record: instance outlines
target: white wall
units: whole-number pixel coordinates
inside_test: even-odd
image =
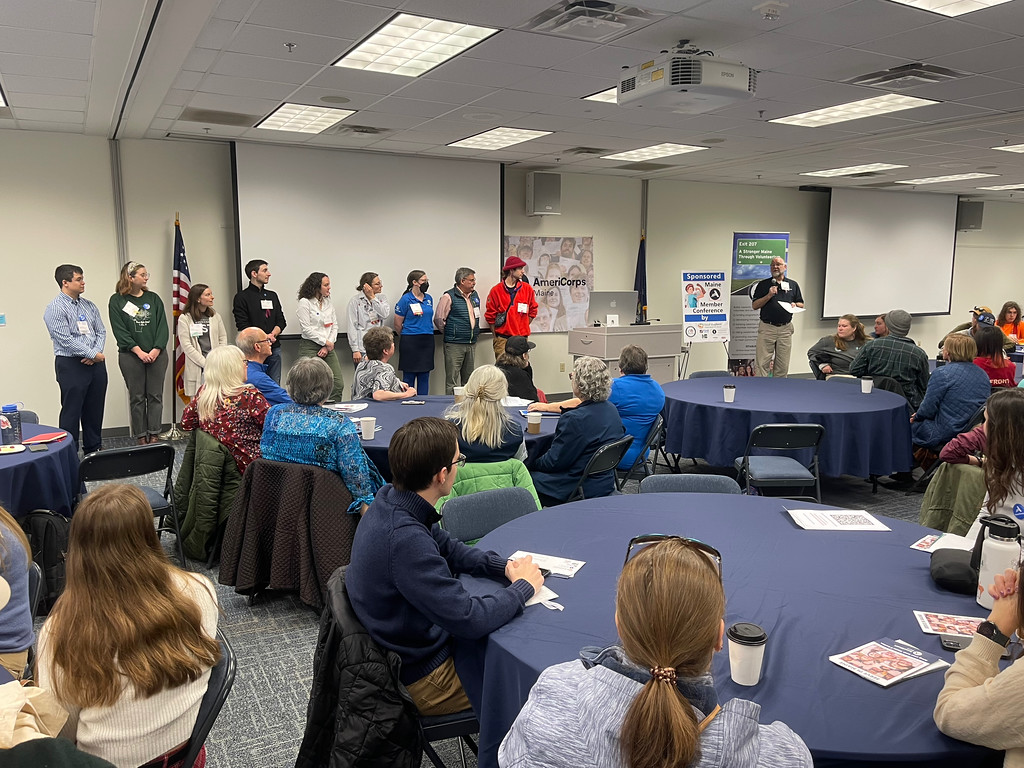
[[[593,236],[595,249],[595,290],[632,290],[641,226],[641,184],[639,180],[618,177],[575,174],[561,174],[561,215],[527,217],[525,202],[526,172],[515,168],[506,170],[505,197],[505,234],[541,236]],[[546,392],[567,392],[571,390],[566,371],[572,370],[572,357],[568,352],[568,333],[543,333],[530,336],[538,346],[531,354],[535,385]],[[493,354],[488,350],[477,354],[477,361],[493,362]],[[654,272],[649,269],[649,287]],[[564,362],[565,372],[559,369]]]
[[[87,288],[85,296],[97,304],[106,322],[106,303],[113,291],[119,270],[114,215],[112,176],[108,141],[102,138],[23,131],[0,131],[0,156],[4,159],[0,192],[0,229],[4,234],[0,288],[0,312],[7,313],[7,326],[0,328],[0,345],[8,374],[0,378],[0,402],[20,401],[39,414],[41,422],[56,425],[60,408],[51,343],[42,320],[43,310],[59,289],[52,277],[56,265],[69,262],[84,268]],[[129,258],[145,263],[151,275],[150,288],[160,294],[169,310],[174,213],[179,210],[194,281],[206,281],[214,288],[218,309],[229,311],[234,288],[234,235],[228,145],[196,142],[121,141],[122,170]],[[128,427],[127,396],[117,362],[116,345],[108,331],[106,349],[108,378],[104,429]],[[170,380],[168,376],[164,421],[170,422]]]

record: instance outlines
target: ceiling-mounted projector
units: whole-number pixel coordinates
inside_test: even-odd
[[[626,71],[620,79],[617,90],[617,103],[621,106],[640,107],[686,114],[698,114],[708,112],[753,97],[756,91],[756,71],[740,63],[728,62],[705,56],[678,53],[666,54]]]

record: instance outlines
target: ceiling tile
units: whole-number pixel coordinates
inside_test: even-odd
[[[51,132],[83,133],[84,114],[82,120],[78,122],[55,122],[43,120],[38,120],[18,119],[17,124],[20,129]]]
[[[494,92],[476,101],[475,106],[490,107],[526,112],[545,112],[549,109],[558,106],[566,99],[562,96],[542,95],[532,92],[507,89],[503,89]]]
[[[207,72],[213,64],[219,54],[218,50],[199,48],[194,48],[188,56],[183,64],[182,69],[188,71]]]
[[[363,125],[393,130],[397,131],[411,129],[424,124],[425,121],[423,117],[408,115],[392,114],[374,111],[360,111],[345,120],[354,125]]]
[[[195,94],[187,106],[194,108],[216,110],[251,115],[265,116],[281,105],[279,100],[232,96],[199,92]]]
[[[373,107],[373,111],[391,114],[413,116],[424,118],[431,118],[438,117],[452,110],[454,105],[421,100],[390,97],[379,101]]]
[[[199,92],[236,96],[282,100],[288,97],[295,89],[290,84],[274,83],[240,77],[231,77],[212,74],[204,77],[198,89]]]
[[[779,72],[835,82],[841,82],[865,74],[911,63],[912,59],[891,56],[853,48],[839,48],[826,54],[811,57],[783,64],[776,68]]]
[[[86,99],[80,96],[64,96],[20,93],[9,90],[7,94],[9,103],[16,113],[22,108],[35,108],[49,110],[68,110],[78,112],[84,112],[86,108]]]
[[[213,74],[249,78],[279,83],[304,84],[321,70],[321,65],[292,61],[288,61],[227,52],[221,55],[212,71]]]
[[[75,80],[18,75],[3,71],[4,76],[3,81],[9,91],[17,92],[56,95],[79,96],[85,97],[88,92],[88,83],[83,80]]]
[[[244,24],[227,47],[228,51],[282,60],[329,65],[334,63],[354,44],[354,40],[331,36],[312,35],[290,31],[283,31],[251,24]],[[289,51],[284,43],[294,43],[294,47]]]
[[[346,109],[361,110],[366,109],[381,100],[380,94],[366,94],[349,91],[341,92],[331,89],[317,88],[309,86],[305,86],[296,90],[287,97],[289,101],[301,104],[324,106]],[[322,102],[323,97],[331,97],[343,96],[349,100],[345,103]]]
[[[18,53],[83,60],[87,60],[91,57],[92,37],[88,34],[75,34],[63,32],[25,29],[8,26],[0,26],[0,50],[9,53]],[[0,15],[0,19],[6,20],[6,15]]]
[[[496,0],[485,2],[478,0],[408,0],[400,5],[405,12],[491,27],[515,27],[550,7],[555,0],[515,0],[511,2]]]
[[[554,67],[575,57],[596,49],[597,44],[555,37],[542,34],[512,30],[504,30],[473,47],[464,54],[468,58],[507,63],[529,62],[533,66],[545,68]]]
[[[259,4],[260,0],[222,0],[214,11],[213,16],[217,18],[236,22],[242,21],[253,7]]]
[[[473,86],[469,85],[422,78],[415,78],[394,93],[403,98],[421,99],[459,105],[468,104],[495,92],[493,88],[485,86]]]
[[[23,108],[16,106],[12,106],[12,111],[16,119],[21,120],[34,120],[39,121],[76,123],[80,124],[84,123],[84,111]]]
[[[206,25],[196,40],[195,46],[200,48],[221,49],[229,43],[238,28],[239,24],[223,19],[211,18]]]
[[[343,94],[349,90],[361,93],[373,93],[383,95],[391,94],[411,82],[410,78],[392,74],[372,72],[332,66],[326,68],[309,81],[306,85],[335,90]]]
[[[84,67],[81,60],[46,57],[18,54],[0,53],[0,73],[7,75],[28,75],[37,77],[69,79],[74,80],[87,80],[89,75],[88,67]]]
[[[1024,38],[1018,38],[973,50],[937,56],[931,59],[929,63],[962,71],[980,74],[985,74],[998,70],[1003,69],[1024,59]]]
[[[322,34],[328,30],[344,32],[344,37],[360,40],[381,25],[395,13],[391,9],[334,0],[305,0],[298,2],[291,0],[262,0],[257,8],[248,18],[248,23],[284,30],[314,34]]]
[[[542,72],[541,68],[520,65],[491,62],[466,58],[461,56],[448,61],[423,76],[427,79],[494,87],[508,87]]]
[[[173,87],[178,89],[187,90],[195,90],[203,79],[205,74],[198,72],[186,71],[182,71],[175,80]]]
[[[2,18],[4,26],[27,29],[90,35],[94,32],[96,5],[72,0],[32,0],[32,2],[9,2],[4,4]]]
[[[835,45],[853,46],[889,35],[939,23],[940,17],[935,14],[926,13],[894,2],[880,2],[876,0],[857,0],[821,14],[786,25],[784,29],[786,34]]]
[[[977,27],[969,23],[952,19],[944,19],[935,23],[861,44],[859,48],[903,58],[909,58],[920,61],[926,61],[934,57],[989,45],[1011,39],[1011,35],[1004,33]]]
[[[716,56],[726,60],[737,61],[759,70],[771,70],[790,63],[816,56],[821,56],[837,50],[837,46],[798,38],[787,35],[780,31],[771,31],[716,51]]]

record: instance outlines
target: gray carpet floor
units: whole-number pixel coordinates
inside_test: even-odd
[[[207,741],[208,765],[212,768],[282,768],[293,765],[302,736],[312,674],[312,664],[319,617],[290,594],[262,595],[253,605],[231,588],[217,584],[217,572],[207,570],[204,563],[188,562],[191,569],[205,574],[215,583],[223,613],[219,624],[234,648],[239,661],[235,686]],[[850,509],[863,509],[879,515],[916,522],[922,496],[881,487],[875,494],[870,483],[858,478],[845,477],[822,480],[823,503]],[[461,765],[457,742],[453,741],[435,745],[447,766]],[[682,472],[713,472],[731,475],[729,471],[683,461]],[[128,438],[106,440],[107,449],[129,444]],[[623,491],[637,494],[638,482],[630,480]],[[148,478],[140,482],[162,487],[163,478]],[[174,558],[173,541],[165,536],[165,549]],[[179,465],[184,443],[176,443]],[[476,766],[476,760],[467,752],[467,765]],[[659,473],[670,471],[660,466]]]

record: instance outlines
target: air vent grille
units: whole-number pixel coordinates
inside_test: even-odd
[[[635,90],[636,86],[636,80],[635,75],[624,80],[620,84],[620,92],[623,93]]]
[[[241,127],[251,127],[262,119],[263,115],[250,115],[217,110],[196,108],[185,108],[177,119],[180,121]]]
[[[671,87],[685,87],[699,85],[702,81],[702,63],[699,59],[686,57],[688,58],[674,58],[671,63],[670,82]]]

